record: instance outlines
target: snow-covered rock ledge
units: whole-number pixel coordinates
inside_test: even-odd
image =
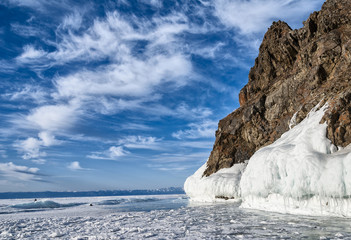
[[[251,208],[288,213],[320,215],[334,215],[351,217],[351,184],[351,145],[344,149],[336,147],[326,137],[326,124],[319,124],[328,106],[327,104],[322,107],[316,106],[303,121],[287,132],[271,145],[262,148],[253,155],[247,164],[237,164],[228,169],[223,169],[208,177],[202,177],[206,166],[202,166],[197,172],[186,180],[184,188],[188,196],[194,201],[216,201],[218,197],[241,200],[243,208]]]

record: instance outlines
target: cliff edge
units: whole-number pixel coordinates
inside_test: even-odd
[[[274,142],[284,133],[302,121],[314,106],[321,102],[329,105],[321,121],[327,124],[327,137],[336,147],[345,147],[351,143],[351,0],[327,0],[320,11],[312,13],[301,29],[293,30],[283,21],[274,22],[265,35],[254,65],[250,70],[248,83],[240,92],[239,97],[240,107],[219,122],[214,146],[203,174],[209,176],[221,169],[230,167],[237,163],[241,163],[250,158],[257,150]]]

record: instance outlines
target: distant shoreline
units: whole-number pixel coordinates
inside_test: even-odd
[[[54,191],[36,192],[6,192],[0,193],[0,199],[8,199],[29,198],[48,198],[81,197],[88,197],[111,196],[120,196],[143,195],[154,195],[177,194],[185,194],[183,188],[177,187],[169,187],[171,188],[166,188],[146,190],[112,190],[90,191],[58,192]]]

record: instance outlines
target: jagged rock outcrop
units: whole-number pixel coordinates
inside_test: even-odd
[[[303,120],[311,109],[321,101],[329,103],[329,108],[321,122],[327,122],[327,137],[337,146],[345,147],[351,143],[351,0],[327,0],[320,11],[312,13],[301,29],[293,30],[283,21],[274,22],[265,35],[259,50],[259,54],[255,61],[255,65],[250,70],[248,83],[240,92],[239,97],[240,107],[219,122],[215,143],[203,175],[208,176],[222,168],[226,168],[249,159],[253,153],[262,147],[272,143],[291,127]]]

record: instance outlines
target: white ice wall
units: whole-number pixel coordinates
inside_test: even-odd
[[[262,148],[251,157],[247,165],[235,165],[231,168],[221,170],[209,177],[202,177],[206,165],[200,168],[195,174],[187,179],[185,185],[185,192],[194,200],[211,201],[216,196],[221,196],[241,198],[243,207],[293,213],[320,214],[331,214],[351,216],[351,159],[351,146],[340,150],[326,138],[326,124],[319,124],[328,106],[326,105],[318,110],[314,108],[304,120],[284,134],[277,141],[270,145]],[[347,209],[350,204],[350,211]]]
[[[202,177],[203,174],[206,168],[206,164],[199,168],[192,176],[188,177],[184,185],[185,191],[190,198],[194,201],[209,202],[219,200],[218,197],[225,196],[225,197],[237,199],[240,198],[240,190],[239,185],[241,176],[246,166],[246,162],[241,164],[236,164],[230,168],[222,169],[208,177]]]

